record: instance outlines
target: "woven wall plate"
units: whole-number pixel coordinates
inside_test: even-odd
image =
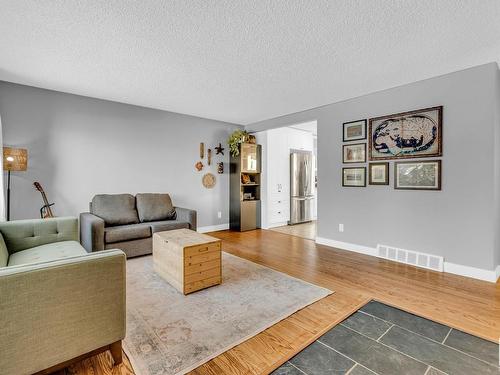
[[[216,182],[216,177],[211,173],[207,173],[203,176],[202,181],[202,183],[205,188],[210,189],[214,187]]]

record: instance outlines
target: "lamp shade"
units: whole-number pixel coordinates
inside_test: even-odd
[[[7,147],[3,147],[3,166],[4,170],[9,171],[27,171],[27,166],[28,156],[27,149],[15,148]]]

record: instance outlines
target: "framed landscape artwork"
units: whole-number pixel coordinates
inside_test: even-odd
[[[366,187],[366,167],[347,167],[342,169],[342,187]]]
[[[358,140],[362,140],[366,139],[366,133],[367,121],[365,118],[364,120],[360,120],[349,122],[343,123],[343,142],[353,141]]]
[[[442,118],[443,106],[429,108],[374,118],[369,119],[369,160],[382,160],[402,158],[411,158],[434,157],[442,155]]]
[[[395,162],[394,175],[394,185],[395,189],[426,190],[441,190],[441,160],[432,160],[430,161],[400,162]]]
[[[366,143],[358,143],[356,144],[351,144],[343,145],[343,163],[362,163],[366,162]]]
[[[389,185],[389,162],[382,162],[380,163],[369,163],[369,185]]]

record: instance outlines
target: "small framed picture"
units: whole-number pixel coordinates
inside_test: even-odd
[[[356,144],[351,144],[343,145],[343,163],[362,163],[366,162],[366,143],[358,143]]]
[[[342,186],[347,187],[366,187],[366,167],[347,167],[342,169]]]
[[[394,185],[395,189],[426,190],[441,190],[441,160],[432,160],[428,161],[404,162],[395,162]]]
[[[360,120],[343,123],[343,142],[353,141],[366,139],[366,135],[367,121],[365,118],[364,120]]]
[[[389,185],[389,162],[383,162],[379,163],[369,163],[369,185]]]

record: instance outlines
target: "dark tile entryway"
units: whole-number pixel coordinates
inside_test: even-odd
[[[399,375],[404,374],[413,375],[453,375],[500,374],[499,363],[499,348],[497,344],[476,337],[375,301],[372,301],[325,334],[274,372],[273,375],[318,375],[329,374],[370,375]]]

